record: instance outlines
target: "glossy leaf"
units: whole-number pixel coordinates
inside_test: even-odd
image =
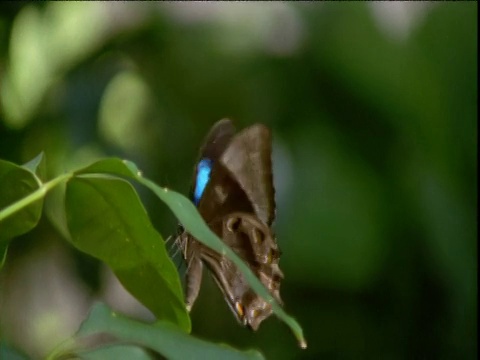
[[[105,159],[97,162],[86,168],[79,171],[78,174],[92,171],[99,172],[103,170],[107,171],[114,175],[127,176],[134,178],[154,192],[162,201],[166,203],[188,232],[203,243],[218,252],[224,254],[231,259],[244,275],[246,279],[255,292],[272,304],[273,312],[290,327],[297,338],[301,347],[306,348],[306,342],[303,336],[303,332],[300,326],[295,319],[286,314],[282,307],[275,301],[268,291],[245,263],[227,246],[214,234],[206,224],[191,201],[183,195],[165,188],[161,188],[149,180],[141,176],[141,171],[139,171],[135,164],[129,161],[122,161],[118,159]]]
[[[83,351],[78,353],[79,357],[84,360],[152,360],[153,358],[149,355],[147,351],[137,346],[131,345],[111,345],[88,351]]]
[[[192,202],[184,196],[174,191],[162,188],[147,179],[138,177],[138,181],[150,188],[159,197],[168,205],[188,232],[201,242],[218,252],[227,256],[238,268],[243,274],[245,278],[254,291],[272,305],[272,309],[275,314],[290,327],[299,342],[299,346],[303,348],[307,347],[306,341],[303,336],[303,332],[300,326],[295,319],[286,314],[282,307],[275,301],[268,291],[245,263],[226,245],[220,240],[206,224],[201,217]]]
[[[125,160],[123,160],[116,158],[106,158],[95,162],[87,167],[78,170],[74,173],[78,175],[85,174],[92,174],[96,173],[109,174],[131,178],[137,175],[135,172],[140,173],[136,168],[130,168],[127,166],[129,162]]]
[[[147,214],[131,184],[119,178],[95,175],[82,175],[72,178],[67,184],[65,201],[67,221],[73,245],[80,250],[97,258],[109,265],[127,290],[155,314],[158,319],[171,321],[187,332],[190,331],[190,320],[184,304],[180,280],[175,267],[168,255],[163,240],[150,223]]]
[[[0,211],[31,194],[41,186],[41,182],[34,172],[42,161],[42,156],[41,154],[23,167],[4,160],[0,160]],[[43,204],[43,198],[22,208],[1,220],[0,221],[0,241],[7,241],[15,237],[30,231],[38,222],[40,218]]]
[[[88,337],[97,334],[107,334],[112,335],[124,344],[134,344],[143,346],[157,352],[167,358],[172,360],[179,359],[223,359],[227,360],[234,359],[263,359],[263,357],[259,352],[252,350],[242,352],[223,344],[213,344],[188,335],[176,326],[168,322],[161,321],[154,325],[145,324],[125,317],[115,313],[103,304],[96,304],[93,308],[88,318],[81,326],[77,334],[80,337]],[[110,355],[106,355],[105,359],[110,358]]]

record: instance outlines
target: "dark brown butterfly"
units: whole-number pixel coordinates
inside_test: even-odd
[[[252,125],[237,134],[231,121],[225,118],[214,125],[205,139],[195,171],[194,180],[191,196],[204,220],[219,237],[248,264],[250,268],[277,301],[281,303],[279,288],[283,275],[278,265],[280,253],[271,227],[275,214],[274,189],[273,184],[271,154],[271,134],[266,126],[259,124]],[[207,267],[223,294],[226,301],[240,323],[254,330],[258,329],[260,323],[272,313],[271,305],[256,294],[250,287],[237,267],[227,258],[205,246],[182,229],[176,241],[180,247],[187,265],[186,278],[186,307],[190,310],[198,295],[201,285],[203,266]]]

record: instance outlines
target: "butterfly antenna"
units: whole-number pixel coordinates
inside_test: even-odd
[[[165,240],[165,244],[167,244],[173,239],[173,235],[171,235]]]
[[[180,248],[177,244],[173,244],[172,248],[175,247],[175,249],[172,254],[171,257],[173,258],[177,256],[180,252],[181,249]],[[175,246],[176,245],[178,246]]]
[[[179,247],[179,242],[178,238],[175,238],[174,242],[171,242],[174,237],[172,234],[171,236],[169,236],[165,242],[166,246],[167,246],[167,250],[171,258],[173,258],[177,255],[180,248]]]
[[[180,251],[182,250],[180,244],[181,246],[181,241],[180,237],[176,237],[173,243],[170,243],[170,245],[168,251],[169,255],[174,262],[176,266],[178,272],[181,272],[180,271],[183,266],[185,262],[183,256],[179,256]],[[174,236],[170,236],[166,241],[170,242]]]

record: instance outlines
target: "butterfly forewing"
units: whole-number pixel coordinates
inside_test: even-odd
[[[255,124],[244,130],[234,137],[226,149],[221,157],[221,163],[226,167],[248,197],[253,206],[255,213],[265,224],[269,225],[273,222],[275,214],[275,209],[273,179],[271,157],[271,135],[268,128],[260,124]]]

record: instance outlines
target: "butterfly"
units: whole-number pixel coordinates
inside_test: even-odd
[[[275,215],[275,208],[271,153],[271,131],[263,124],[254,124],[237,133],[231,120],[223,119],[214,124],[204,141],[194,173],[194,179],[190,196],[201,215],[212,231],[246,263],[278,303],[282,304],[279,292],[280,284],[283,274],[278,265],[280,253],[275,236],[271,228]],[[176,242],[180,248],[187,266],[186,275],[186,292],[185,296],[186,308],[190,311],[199,293],[204,265],[209,270],[234,315],[241,324],[257,331],[261,322],[270,316],[272,312],[271,305],[253,291],[246,281],[243,275],[229,259],[199,242],[181,227]]]

